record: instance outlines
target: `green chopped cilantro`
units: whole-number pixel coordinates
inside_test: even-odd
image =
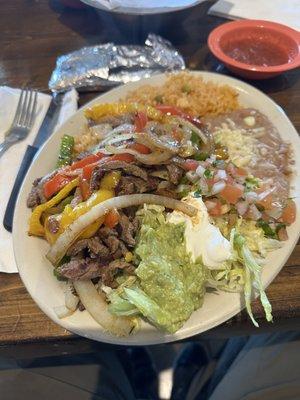
[[[270,238],[277,239],[277,236],[276,231],[273,230],[267,222],[261,219],[257,221],[257,226],[262,228],[264,232],[265,236]]]
[[[182,92],[189,94],[191,93],[191,88],[188,84],[184,84],[182,87]]]
[[[180,198],[183,198],[189,195],[190,191],[187,189],[185,189],[180,192],[178,194]]]
[[[251,176],[245,179],[245,181],[244,185],[246,189],[246,191],[251,191],[259,187],[259,179]]]
[[[193,144],[197,146],[201,145],[200,144],[200,139],[199,137],[195,131],[192,131],[191,138],[192,145]]]
[[[190,182],[185,174],[181,179],[179,183],[181,185],[185,185],[190,183]]]
[[[204,176],[206,179],[210,179],[213,178],[213,171],[212,171],[208,169],[207,168],[204,172]]]
[[[204,152],[200,152],[198,153],[197,153],[194,155],[194,159],[198,161],[205,161],[208,157],[209,156],[208,153]]]

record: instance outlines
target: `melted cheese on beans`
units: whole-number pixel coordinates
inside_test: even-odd
[[[258,141],[253,134],[249,134],[246,129],[241,129],[237,128],[233,125],[229,126],[229,124],[221,123],[223,124],[215,129],[214,136],[216,143],[220,144],[227,147],[230,160],[239,167],[244,167],[251,163],[255,162],[256,159],[259,154],[257,144],[258,146]]]

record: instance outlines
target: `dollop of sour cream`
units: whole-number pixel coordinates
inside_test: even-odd
[[[232,257],[230,242],[222,235],[219,229],[210,222],[209,216],[205,205],[201,198],[196,198],[191,195],[182,200],[198,209],[198,213],[192,218],[178,211],[174,211],[167,216],[167,221],[174,224],[185,223],[185,235],[187,251],[190,252],[193,261],[200,257],[202,258],[202,261],[205,266],[211,269],[219,269],[223,263]]]

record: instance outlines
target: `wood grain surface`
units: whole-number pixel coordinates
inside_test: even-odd
[[[207,1],[190,9],[162,16],[138,17],[111,15],[105,12],[97,13],[94,9],[87,7],[81,10],[66,9],[59,1],[33,0],[13,0],[9,1],[0,0],[1,11],[0,16],[0,85],[19,87],[26,85],[42,91],[48,91],[48,82],[55,65],[57,56],[80,48],[84,46],[113,41],[117,43],[143,43],[149,31],[160,34],[171,41],[185,57],[188,68],[230,73],[210,55],[206,43],[209,32],[225,20],[207,15],[207,11],[213,2]],[[0,274],[0,344],[64,339],[71,338],[70,334],[49,320],[35,304],[27,292],[17,274]],[[292,329],[300,318],[300,245],[298,244],[282,271],[268,288],[267,292],[273,306],[274,322],[271,329],[278,329],[283,326],[287,329]],[[268,81],[250,82],[273,98],[285,111],[299,132],[300,128],[300,73],[298,69]],[[232,330],[248,332],[252,328],[244,312],[224,325]],[[254,302],[254,311],[259,321],[263,322],[263,311],[259,304]],[[83,104],[99,93],[80,94],[80,104]],[[225,329],[224,326],[213,331]]]

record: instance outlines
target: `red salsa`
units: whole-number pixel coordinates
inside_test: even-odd
[[[244,39],[232,40],[226,43],[223,48],[224,53],[237,61],[251,65],[264,66],[275,66],[284,64],[289,62],[289,56],[286,51],[275,44],[271,42],[257,41],[251,41],[251,39],[245,38]]]

